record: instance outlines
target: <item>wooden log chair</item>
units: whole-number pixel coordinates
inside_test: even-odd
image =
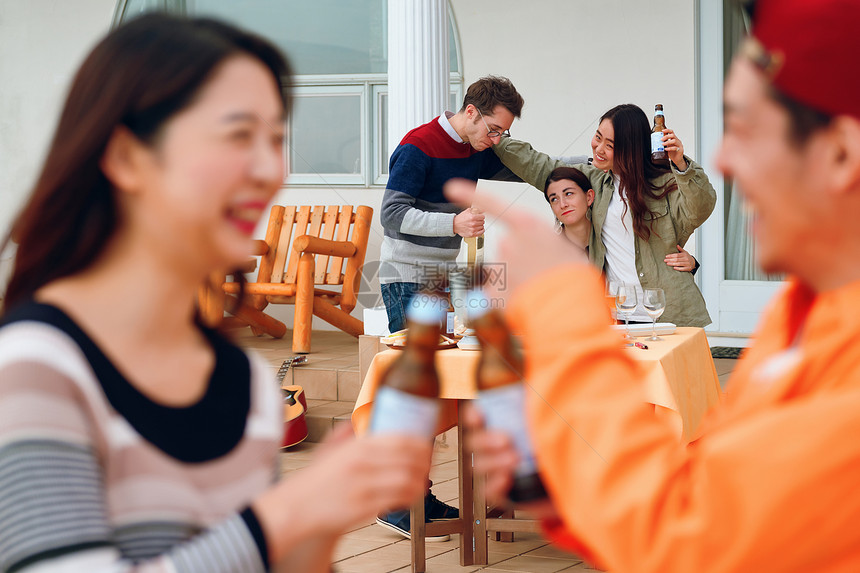
[[[363,322],[350,314],[356,305],[373,212],[369,206],[285,206],[275,205],[271,209],[265,241],[255,241],[254,255],[261,256],[256,282],[246,283],[243,303],[236,309],[235,300],[226,303],[225,308],[235,316],[232,322],[250,326],[256,335],[265,333],[280,339],[286,332],[286,325],[263,312],[269,303],[295,305],[292,351],[296,353],[309,353],[311,349],[312,316],[317,316],[343,331],[357,337],[363,333]],[[239,293],[239,284],[232,282],[223,282],[222,289],[231,298]],[[340,287],[340,291],[315,287]]]

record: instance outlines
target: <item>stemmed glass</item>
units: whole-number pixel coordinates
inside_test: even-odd
[[[638,303],[636,289],[634,285],[625,283],[618,283],[615,293],[616,297],[615,302],[617,314],[625,319],[625,340],[632,340],[633,338],[629,333],[629,318],[635,310]]]
[[[652,320],[652,335],[646,340],[653,341],[660,341],[664,340],[656,335],[656,320],[663,314],[666,305],[665,296],[663,289],[657,288],[652,289],[645,289],[644,294],[643,306]]]

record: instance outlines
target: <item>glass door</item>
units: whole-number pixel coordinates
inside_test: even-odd
[[[714,213],[701,229],[700,248],[702,255],[701,286],[713,323],[707,330],[722,333],[748,334],[753,331],[765,306],[782,283],[783,276],[765,275],[756,264],[754,240],[750,234],[750,215],[744,208],[741,196],[733,181],[721,177],[713,162],[722,133],[722,96],[723,82],[734,54],[749,26],[737,2],[733,0],[717,2],[699,0],[698,6],[699,126],[698,133],[705,167],[718,193],[718,199]]]

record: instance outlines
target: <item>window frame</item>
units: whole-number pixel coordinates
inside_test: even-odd
[[[301,74],[291,78],[290,87],[295,98],[355,93],[361,97],[360,140],[360,160],[361,170],[360,174],[290,173],[291,163],[289,159],[291,147],[290,133],[291,125],[287,122],[284,143],[284,184],[299,186],[331,186],[366,188],[383,187],[387,184],[388,176],[384,171],[388,161],[388,152],[383,145],[383,119],[381,115],[381,97],[388,93],[388,73],[364,73],[360,74]],[[449,94],[454,95],[456,101],[462,102],[464,90],[463,65],[459,30],[449,0],[448,5],[448,21],[455,54],[457,71],[450,71],[449,84]],[[195,15],[194,0],[141,0],[145,6],[144,10],[162,10],[179,14]],[[116,0],[111,28],[116,28],[128,14],[129,4],[134,0]],[[383,3],[386,21],[387,19],[387,4]],[[287,82],[282,82],[282,89],[287,89]]]
[[[370,173],[372,178],[371,186],[383,186],[387,184],[388,178],[388,174],[384,172],[388,162],[387,145],[384,144],[387,138],[387,134],[382,133],[385,122],[381,112],[382,106],[381,104],[383,96],[388,98],[388,83],[384,84],[372,84],[372,90],[371,107],[370,114],[373,120],[373,132],[371,136],[370,144],[372,148],[372,164]]]
[[[292,89],[292,96],[295,102],[302,97],[335,97],[347,95],[358,97],[361,112],[359,134],[359,146],[360,154],[359,159],[360,173],[320,173],[292,172],[292,164],[289,159],[292,148],[292,113],[287,124],[284,149],[287,169],[286,184],[300,186],[311,185],[366,186],[368,169],[367,152],[367,83],[347,83],[342,80],[335,82],[300,84],[297,78]]]
[[[381,97],[388,94],[387,74],[366,74],[340,75],[298,75],[293,78],[293,94],[298,97],[319,96],[348,93],[362,94],[361,143],[361,174],[292,173],[289,158],[291,146],[290,139],[291,127],[288,122],[285,140],[285,159],[286,171],[285,184],[299,186],[334,186],[371,188],[386,186],[389,174],[383,172],[388,160],[388,152],[383,143],[383,119],[381,115]],[[454,95],[455,101],[461,102],[463,95],[463,78],[459,72],[451,72],[449,79],[449,98]],[[451,110],[455,112],[460,108]]]

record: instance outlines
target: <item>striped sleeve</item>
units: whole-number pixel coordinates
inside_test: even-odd
[[[65,553],[107,546],[110,533],[105,517],[105,511],[98,470],[91,453],[76,444],[32,440],[15,442],[0,448],[0,570],[12,572],[46,557],[52,558]]]
[[[79,563],[81,555],[94,549],[112,547],[110,527],[107,522],[99,466],[91,450],[76,445],[43,441],[18,441],[0,448],[0,571],[36,571],[40,565],[49,562],[52,568],[61,568],[66,560]],[[235,515],[188,541],[178,545],[167,554],[134,567],[127,562],[123,570],[227,573],[234,571],[265,571],[267,566],[265,541],[253,514],[248,509],[241,515]],[[98,570],[88,566],[89,571],[114,571],[121,562],[118,551],[114,550],[115,561]]]
[[[106,478],[102,463],[105,447],[104,428],[97,428],[91,410],[99,406],[85,396],[96,386],[74,382],[86,373],[86,366],[65,343],[44,346],[46,338],[57,338],[44,327],[17,325],[0,329],[0,571],[29,573],[65,571],[112,572],[119,571],[199,573],[260,572],[268,570],[266,543],[251,511],[231,515],[202,532],[193,524],[158,524],[168,528],[141,533],[115,531],[108,517]],[[120,535],[137,535],[146,542],[170,539],[161,553],[138,559],[120,550]]]

